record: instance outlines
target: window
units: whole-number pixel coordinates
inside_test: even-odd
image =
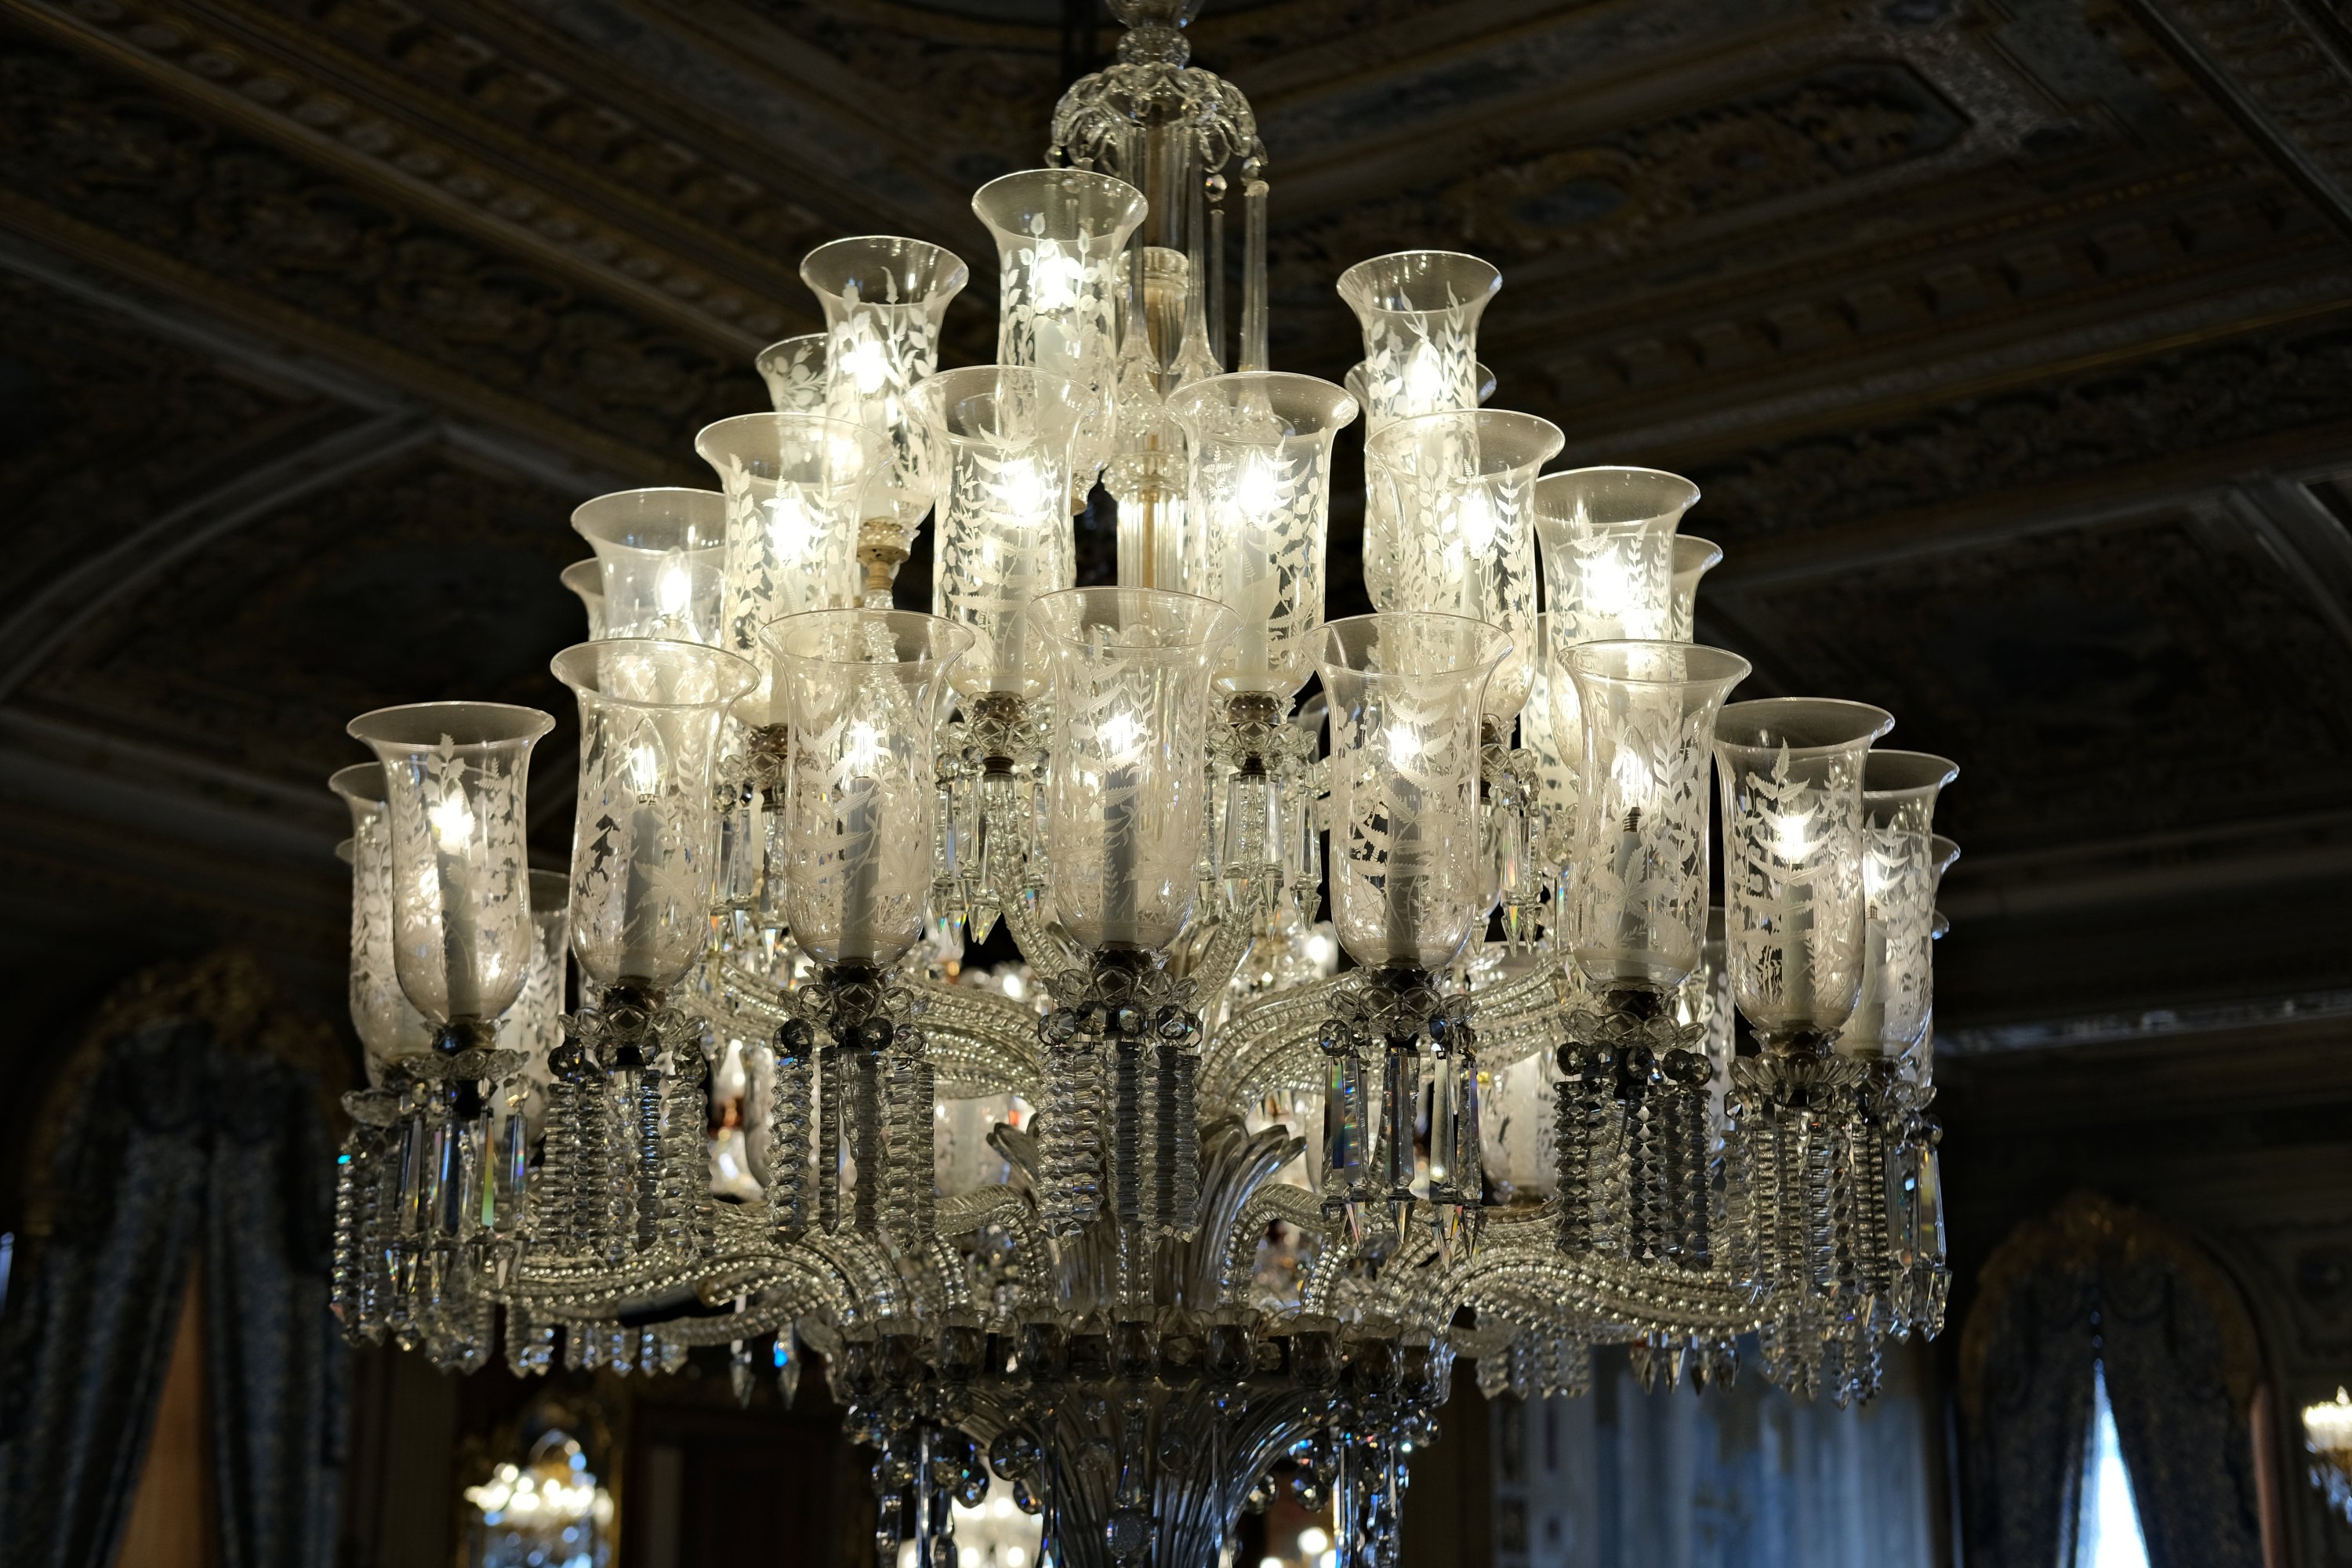
[[[2094,1406],[2076,1532],[2076,1568],[2148,1568],[2148,1561],[2137,1518],[2129,1475],[2125,1465],[2101,1363],[2095,1363]]]

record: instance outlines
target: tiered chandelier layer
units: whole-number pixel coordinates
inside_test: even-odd
[[[1954,852],[1929,820],[1949,763],[1877,748],[1887,713],[1827,699],[1725,701],[1748,664],[1691,640],[1693,596],[1719,551],[1677,531],[1696,488],[1641,468],[1538,472],[1564,444],[1545,420],[1486,407],[1475,334],[1500,275],[1471,256],[1415,250],[1360,262],[1339,279],[1365,343],[1347,387],[1266,368],[1265,156],[1241,94],[1186,60],[1191,0],[1125,0],[1118,62],[1073,86],[1055,115],[1051,166],[992,180],[973,200],[998,248],[999,363],[939,369],[939,328],[967,268],[938,245],[891,237],[835,241],[803,263],[828,328],[760,356],[775,403],[698,437],[722,488],[610,494],[575,514],[596,558],[572,570],[593,634],[553,661],[581,708],[579,784],[569,876],[528,870],[526,772],[549,716],[508,705],[434,701],[355,719],[376,760],[336,775],[353,816],[352,1009],[371,1065],[340,1170],[336,1306],[352,1338],[422,1348],[444,1367],[677,1369],[696,1344],[729,1344],[740,1391],[766,1360],[790,1398],[812,1351],[875,1461],[878,1563],[953,1564],[952,1513],[1006,1481],[1056,1564],[1214,1563],[1275,1465],[1333,1503],[1342,1565],[1392,1564],[1408,1468],[1465,1355],[1488,1392],[1581,1393],[1596,1345],[1627,1343],[1644,1379],[1727,1379],[1749,1334],[1767,1376],[1802,1394],[1867,1399],[1887,1340],[1937,1330],[1946,1299],[1928,1055],[1934,887]],[[1365,419],[1364,617],[1323,620],[1333,437]],[[1074,588],[1074,514],[1100,483],[1116,500],[1119,587]],[[930,518],[932,614],[888,608],[895,573]],[[988,976],[960,961],[1002,923],[1026,964]],[[1710,911],[1711,807],[1721,821],[1722,903]]]

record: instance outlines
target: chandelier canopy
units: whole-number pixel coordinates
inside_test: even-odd
[[[600,496],[573,518],[596,556],[566,573],[592,630],[552,666],[580,701],[581,746],[569,876],[528,869],[526,776],[548,715],[495,703],[425,702],[352,721],[379,761],[334,776],[352,815],[352,1008],[370,1068],[340,1167],[335,1307],[352,1339],[420,1348],[446,1369],[584,1367],[675,1371],[696,1344],[729,1344],[740,1394],[766,1359],[790,1400],[812,1350],[875,1460],[878,1563],[950,1568],[955,1516],[1005,1481],[1056,1563],[1214,1563],[1277,1462],[1334,1508],[1342,1568],[1393,1563],[1407,1473],[1465,1355],[1488,1392],[1582,1393],[1595,1345],[1627,1343],[1644,1379],[1727,1379],[1749,1334],[1766,1376],[1805,1395],[1870,1398],[1885,1342],[1940,1327],[1946,1296],[1930,1052],[1935,886],[1958,850],[1931,830],[1948,762],[1876,747],[1892,717],[1853,701],[1731,698],[1748,661],[1692,641],[1694,595],[1722,552],[1678,531],[1696,487],[1643,468],[1539,472],[1564,443],[1546,420],[1494,407],[1475,339],[1501,275],[1475,257],[1417,250],[1360,261],[1338,279],[1364,342],[1345,387],[1267,367],[1266,153],[1241,93],[1187,60],[1191,0],[1121,0],[1118,61],[1073,85],[1054,115],[1048,166],[992,180],[972,202],[998,252],[998,363],[941,369],[940,326],[969,271],[940,246],[892,236],[835,240],[803,262],[827,328],[759,356],[775,408],[713,424],[695,442],[719,487]],[[1365,422],[1363,576],[1377,614],[1324,621],[1334,436]],[[1116,502],[1118,586],[1076,587],[1073,518],[1100,484]],[[933,527],[931,614],[891,607],[891,584],[926,516]],[[1024,962],[982,973],[961,960],[1002,924]]]

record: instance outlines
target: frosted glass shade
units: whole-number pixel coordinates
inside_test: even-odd
[[[375,751],[384,773],[391,838],[392,919],[396,974],[410,1003],[433,1024],[494,1018],[513,1004],[525,981],[532,944],[525,845],[528,765],[532,746],[554,725],[551,717],[537,710],[503,704],[440,702],[377,710],[352,721],[348,732]]]
[[[1839,1037],[1840,1053],[1867,1059],[1898,1057],[1919,1044],[1927,1026],[1932,995],[1932,943],[1936,885],[1940,873],[1931,824],[1939,791],[1958,776],[1958,766],[1941,756],[1899,750],[1873,750],[1864,760],[1863,783],[1864,929],[1864,971],[1861,996]]]
[[[1367,442],[1366,582],[1380,611],[1451,614],[1487,623],[1502,632],[1511,644],[1505,661],[1485,687],[1486,713],[1506,721],[1517,713],[1529,687],[1536,608],[1536,470],[1559,451],[1564,440],[1557,426],[1532,416],[1495,409],[1397,418]]]
[[[1146,216],[1147,202],[1135,186],[1107,174],[1074,168],[1043,168],[1007,174],[982,185],[972,197],[972,209],[991,231],[997,248],[1000,287],[998,363],[1037,369],[1068,379],[1083,388],[1103,416],[1109,413],[1118,365],[1118,325],[1126,288],[1126,243]],[[1084,453],[1076,481],[1087,486],[1108,452],[1107,422],[1099,418],[1089,425],[1097,436],[1096,449]]]
[[[1535,485],[1536,527],[1542,550],[1550,657],[1556,668],[1566,668],[1575,647],[1603,640],[1665,640],[1673,637],[1671,574],[1675,528],[1699,492],[1688,480],[1661,471],[1643,468],[1590,468],[1545,475]],[[1564,680],[1549,684],[1551,725],[1557,744],[1579,777],[1583,732],[1575,682]]]
[[[920,936],[932,878],[937,784],[932,737],[944,703],[947,670],[975,641],[967,627],[915,612],[856,609],[814,612],[781,620],[767,628],[775,706],[791,730],[790,777],[779,858],[771,858],[770,877],[782,881],[786,919],[799,946],[821,963],[886,966],[905,954]]]
[[[425,1051],[432,1045],[433,1025],[409,1002],[398,981],[393,928],[393,863],[384,769],[373,761],[337,770],[328,784],[349,808],[352,829],[348,860],[352,875],[348,1002],[371,1085],[382,1085],[384,1067],[395,1058]]]
[[[1498,385],[1494,373],[1484,363],[1474,365],[1475,384],[1474,406],[1483,406],[1490,402]],[[1365,378],[1365,364],[1360,361],[1349,368],[1343,379],[1345,389],[1356,399],[1360,406],[1368,406],[1369,393]],[[1389,422],[1386,416],[1375,420],[1367,415],[1367,434],[1384,426]]]
[[[603,627],[598,637],[654,638],[721,644],[727,577],[727,497],[719,491],[664,488],[617,492],[594,498],[573,511],[572,526],[596,551],[603,585]]]
[[[1086,587],[1040,597],[1029,611],[1051,653],[1054,712],[1047,832],[1055,914],[1065,930],[1087,950],[1162,950],[1177,937],[1190,910],[1203,837],[1207,706],[1211,674],[1234,628],[1234,612],[1210,599],[1154,590]]]
[[[774,413],[825,413],[828,406],[828,334],[821,332],[785,339],[766,347],[754,358],[754,364],[769,393]]]
[[[581,602],[586,616],[589,640],[597,640],[604,636],[603,572],[602,563],[593,558],[570,564],[560,573],[560,580],[564,587],[573,593]]]
[[[719,646],[750,660],[761,659],[761,628],[784,615],[856,605],[861,589],[856,551],[866,491],[886,463],[884,439],[861,425],[814,414],[740,416],[708,426],[696,437],[696,449],[721,478],[727,505],[726,634]]]
[[[934,614],[971,628],[979,646],[950,676],[958,690],[1037,694],[1048,677],[1025,612],[1034,599],[1072,586],[1075,576],[1074,534],[1069,506],[1074,447],[1090,404],[1077,383],[1040,371],[992,365],[943,371],[919,388],[916,407],[940,483],[935,534]]]
[[[1694,638],[1696,598],[1702,578],[1723,561],[1723,549],[1709,540],[1677,532],[1674,540],[1672,586],[1672,636],[1675,640],[1688,641]]]
[[[705,645],[650,639],[617,639],[576,646],[557,655],[551,667],[580,701],[581,747],[571,875],[572,944],[584,975],[600,986],[626,983],[659,991],[685,976],[709,942],[718,826],[712,785],[720,721],[731,706],[758,684],[758,671],[746,660]]]
[[[1565,665],[1580,693],[1582,733],[1580,773],[1586,784],[1578,804],[1573,846],[1577,870],[1569,928],[1572,958],[1599,990],[1669,991],[1698,966],[1706,928],[1709,885],[1709,784],[1717,715],[1727,693],[1749,672],[1748,661],[1722,650],[1665,641],[1601,641],[1572,648]]]
[[[1858,1000],[1863,976],[1865,913],[1862,793],[1864,760],[1872,742],[1893,726],[1891,715],[1867,704],[1823,699],[1774,699],[1727,704],[1717,721],[1717,755],[1724,839],[1727,952],[1738,1009],[1768,1045],[1787,1046],[1806,1036],[1825,1036],[1843,1024]]]
[[[1453,616],[1392,613],[1347,618],[1328,625],[1318,668],[1330,706],[1329,810],[1331,895],[1339,942],[1359,963],[1438,971],[1449,965],[1486,916],[1485,854],[1478,818],[1479,714],[1483,686],[1509,651],[1508,639],[1491,626]]]
[[[1454,252],[1426,250],[1394,253],[1360,262],[1344,271],[1337,283],[1339,295],[1358,317],[1363,341],[1362,397],[1370,434],[1378,434],[1391,420],[1442,411],[1465,411],[1477,407],[1481,374],[1475,354],[1479,317],[1501,285],[1500,271],[1480,258]]]
[[[827,323],[825,413],[874,430],[884,445],[864,509],[866,517],[887,520],[905,540],[930,504],[933,487],[927,475],[909,398],[913,388],[936,370],[940,331],[946,309],[969,280],[968,268],[957,255],[929,243],[900,237],[871,236],[835,240],[811,251],[800,266],[802,279],[822,302]]]
[[[1323,624],[1332,443],[1337,432],[1356,417],[1357,405],[1341,388],[1313,377],[1250,371],[1191,383],[1170,398],[1169,411],[1185,428],[1190,473],[1183,516],[1198,542],[1197,565],[1186,574],[1189,588],[1234,610],[1238,629],[1221,662],[1216,685],[1228,691],[1266,691],[1289,699],[1311,673]]]

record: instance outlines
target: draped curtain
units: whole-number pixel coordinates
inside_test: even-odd
[[[30,1159],[31,1241],[0,1335],[0,1561],[16,1568],[112,1568],[130,1509],[191,1268],[203,1261],[208,1420],[222,1568],[310,1568],[331,1562],[343,1433],[343,1357],[329,1310],[332,1155],[323,1092],[342,1072],[330,1043],[273,1016],[267,984],[249,961],[226,957],[148,977],[111,1005],[89,1041],[65,1061]]]
[[[2248,1410],[2259,1367],[2252,1328],[2242,1300],[2210,1258],[2185,1235],[2137,1211],[2077,1194],[2047,1219],[2021,1226],[1989,1260],[1961,1340],[1962,1510],[1970,1568],[2074,1568],[2095,1364],[2102,1367],[2151,1568],[2262,1568],[2258,1494]]]

